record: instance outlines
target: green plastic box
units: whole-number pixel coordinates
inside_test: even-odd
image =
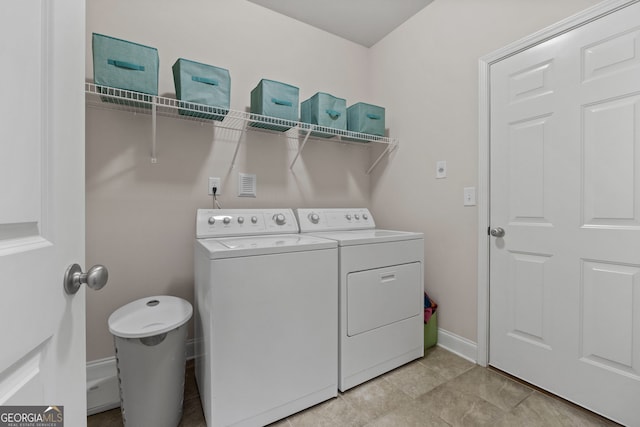
[[[294,125],[290,122],[297,122],[299,111],[299,89],[291,85],[267,79],[262,79],[256,87],[251,92],[251,97],[250,112],[269,117],[265,118],[252,116],[252,120],[257,120],[250,123],[251,126],[279,131],[285,131],[289,129]]]
[[[104,86],[152,95],[158,95],[158,79],[159,59],[157,49],[143,45],[104,35],[93,33],[92,38],[93,66],[94,81],[96,85]],[[143,103],[127,102],[129,104],[147,108],[151,107],[152,97],[139,97],[132,94],[131,99],[143,99]],[[105,101],[115,102],[112,98],[106,96],[101,98]],[[106,89],[101,92],[108,94],[114,92]]]
[[[379,136],[384,136],[385,132],[385,109],[382,107],[370,104],[359,102],[347,108],[347,129],[350,131]]]
[[[301,117],[301,122],[307,123],[340,130],[346,130],[347,121],[346,108],[346,100],[323,92],[318,92],[310,98],[302,102],[300,107]],[[323,137],[332,137],[336,135],[324,132],[312,132],[312,135]]]
[[[212,108],[197,106],[198,111],[179,109],[179,114],[222,121],[228,112],[230,104],[230,75],[228,70],[226,69],[189,60],[180,57],[172,67],[177,100],[206,105]]]
[[[437,344],[438,328],[437,316],[437,312],[434,312],[430,318],[429,322],[424,324],[424,348],[427,349],[436,345]]]

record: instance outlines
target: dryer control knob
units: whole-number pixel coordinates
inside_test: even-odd
[[[258,218],[256,216],[252,216],[251,218],[251,222],[254,224],[256,224],[258,222]]]
[[[212,216],[208,218],[208,223],[211,225],[215,224],[215,218]]]
[[[308,216],[309,220],[314,224],[318,224],[320,218],[318,214],[314,213],[310,213]]]
[[[347,214],[346,213],[345,218],[350,221],[352,218],[353,217],[349,214]]]
[[[360,218],[359,214],[355,214],[354,217],[356,220],[359,220]]]
[[[223,219],[223,223],[225,224],[229,224],[231,222],[231,218],[230,217],[226,217]]]
[[[243,224],[244,222],[244,217],[239,217],[238,216],[237,221],[239,224]]]
[[[286,223],[286,219],[284,215],[282,214],[275,214],[273,217],[273,219],[277,225],[283,225]]]
[[[364,220],[368,220],[368,216],[367,214],[363,214],[362,217]]]

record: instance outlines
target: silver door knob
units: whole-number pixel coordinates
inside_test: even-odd
[[[505,231],[504,229],[500,227],[497,227],[490,230],[490,232],[491,236],[499,238],[504,236],[505,235]]]
[[[82,273],[81,267],[77,264],[73,264],[66,270],[63,283],[64,283],[64,288],[67,294],[72,295],[76,293],[82,284],[86,284],[90,289],[99,290],[105,286],[108,280],[108,272],[107,268],[101,265],[96,265],[90,268],[86,273]]]

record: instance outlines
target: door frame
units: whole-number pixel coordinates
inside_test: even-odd
[[[490,226],[490,123],[490,80],[491,76],[490,71],[492,65],[525,50],[554,38],[640,1],[640,0],[607,0],[598,4],[484,56],[479,59],[479,85],[478,160],[478,247],[477,296],[477,347],[476,362],[482,366],[487,366],[489,362],[489,315],[490,271],[489,267],[490,257],[490,241],[487,231]]]

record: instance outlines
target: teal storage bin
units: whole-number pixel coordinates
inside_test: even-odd
[[[203,106],[188,106],[190,110],[179,109],[179,114],[222,121],[228,112],[230,104],[230,75],[227,69],[179,58],[172,67],[177,99],[185,102],[203,104]]]
[[[302,102],[300,108],[301,118],[301,122],[307,123],[340,130],[346,130],[347,126],[346,99],[339,98],[323,92],[318,92],[310,98]],[[323,137],[332,137],[336,135],[334,134],[319,132],[312,132],[312,135]]]
[[[251,122],[250,126],[280,131],[285,131],[291,128],[294,124],[289,122],[297,122],[299,110],[299,89],[291,85],[267,79],[262,79],[256,87],[251,92],[251,97],[250,112],[268,117],[263,118],[254,116],[250,117],[256,122]]]
[[[154,48],[104,35],[93,33],[92,37],[93,67],[94,81],[96,85],[105,86],[153,95],[158,95],[158,75],[159,63],[158,50]],[[146,96],[130,95],[130,99],[140,99],[145,102],[139,103],[134,102],[128,103],[137,106],[151,108],[152,96]],[[115,102],[106,95],[102,100]],[[105,89],[103,93],[110,93],[114,91]]]
[[[357,103],[347,108],[347,129],[350,131],[379,136],[384,136],[385,132],[385,109],[382,107],[360,102],[362,103]]]

